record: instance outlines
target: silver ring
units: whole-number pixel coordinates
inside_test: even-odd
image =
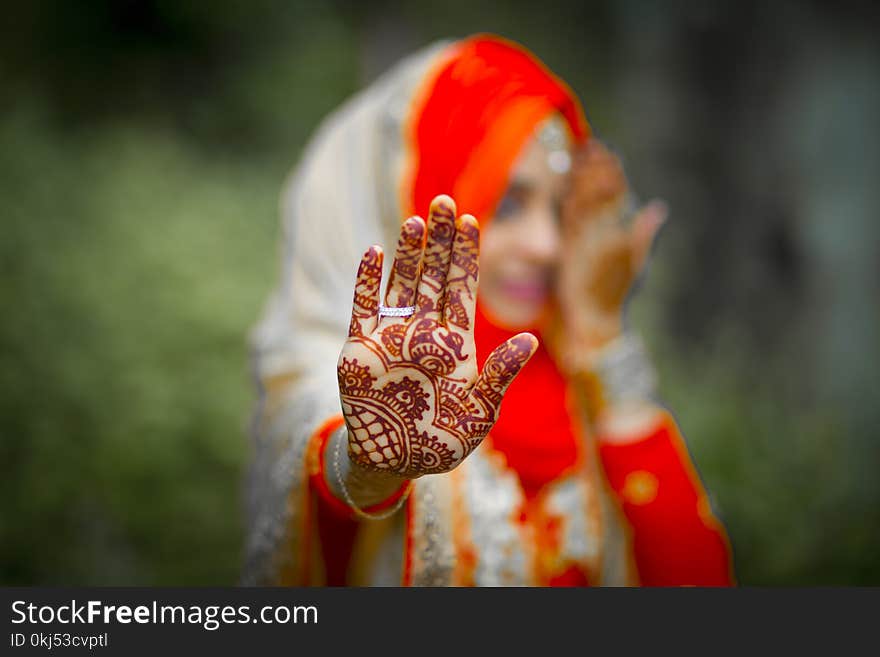
[[[415,311],[415,306],[403,307],[389,307],[379,304],[379,316],[404,317],[411,316]]]

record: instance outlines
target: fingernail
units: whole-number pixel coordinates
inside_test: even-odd
[[[655,215],[659,224],[665,223],[668,217],[669,211],[668,205],[665,201],[658,199],[655,200],[650,203],[654,208]]]
[[[456,215],[456,205],[452,198],[444,193],[439,195],[435,196],[431,203],[431,211],[436,213],[439,210],[447,212],[453,217]]]
[[[472,215],[468,214],[463,214],[458,219],[460,225],[467,223],[474,227],[474,228],[479,229],[479,223],[477,219]]]

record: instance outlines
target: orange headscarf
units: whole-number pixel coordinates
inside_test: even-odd
[[[575,94],[528,51],[513,43],[494,36],[479,35],[457,43],[422,90],[410,118],[410,142],[413,148],[412,178],[405,182],[404,191],[412,213],[425,217],[432,197],[443,192],[455,199],[460,213],[473,213],[484,225],[492,216],[506,189],[512,165],[540,122],[555,112],[564,117],[576,142],[588,140],[591,131]],[[566,407],[564,379],[543,343],[508,390],[500,417],[491,434],[491,445],[506,455],[509,466],[518,473],[526,493],[532,495],[575,463],[578,452],[572,419]],[[481,368],[491,350],[515,334],[496,324],[478,307],[475,334],[478,361]]]
[[[590,130],[579,102],[573,92],[528,51],[512,42],[491,35],[479,35],[454,44],[416,100],[409,126],[414,162],[412,179],[405,182],[404,193],[411,213],[426,217],[430,201],[439,193],[449,194],[455,200],[460,213],[471,213],[483,222],[490,217],[507,187],[509,172],[521,150],[540,122],[554,112],[560,113],[567,122],[575,141],[582,142],[589,138]]]

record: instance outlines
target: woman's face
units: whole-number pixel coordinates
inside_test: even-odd
[[[481,232],[479,299],[491,317],[513,331],[534,327],[550,301],[561,244],[559,213],[567,182],[568,151],[551,150],[536,137],[527,144],[512,171],[508,189],[495,214]]]

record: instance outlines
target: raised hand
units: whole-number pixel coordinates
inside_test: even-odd
[[[537,339],[529,333],[520,333],[495,349],[478,376],[473,332],[478,280],[479,226],[470,214],[456,218],[456,206],[449,196],[438,196],[431,203],[428,228],[420,217],[412,217],[403,224],[383,306],[416,308],[410,317],[378,316],[383,254],[380,246],[373,246],[364,254],[358,271],[349,336],[340,355],[337,371],[343,412],[349,435],[349,455],[353,462],[370,469],[411,478],[452,470],[479,445],[497,420],[504,392],[537,348]]]
[[[586,356],[620,334],[623,327],[623,309],[629,291],[645,265],[655,238],[666,217],[666,206],[660,201],[653,201],[639,210],[628,227],[625,223],[629,189],[620,160],[595,138],[575,156],[570,189],[562,208],[563,249],[557,291],[565,327],[565,362],[578,363]]]

